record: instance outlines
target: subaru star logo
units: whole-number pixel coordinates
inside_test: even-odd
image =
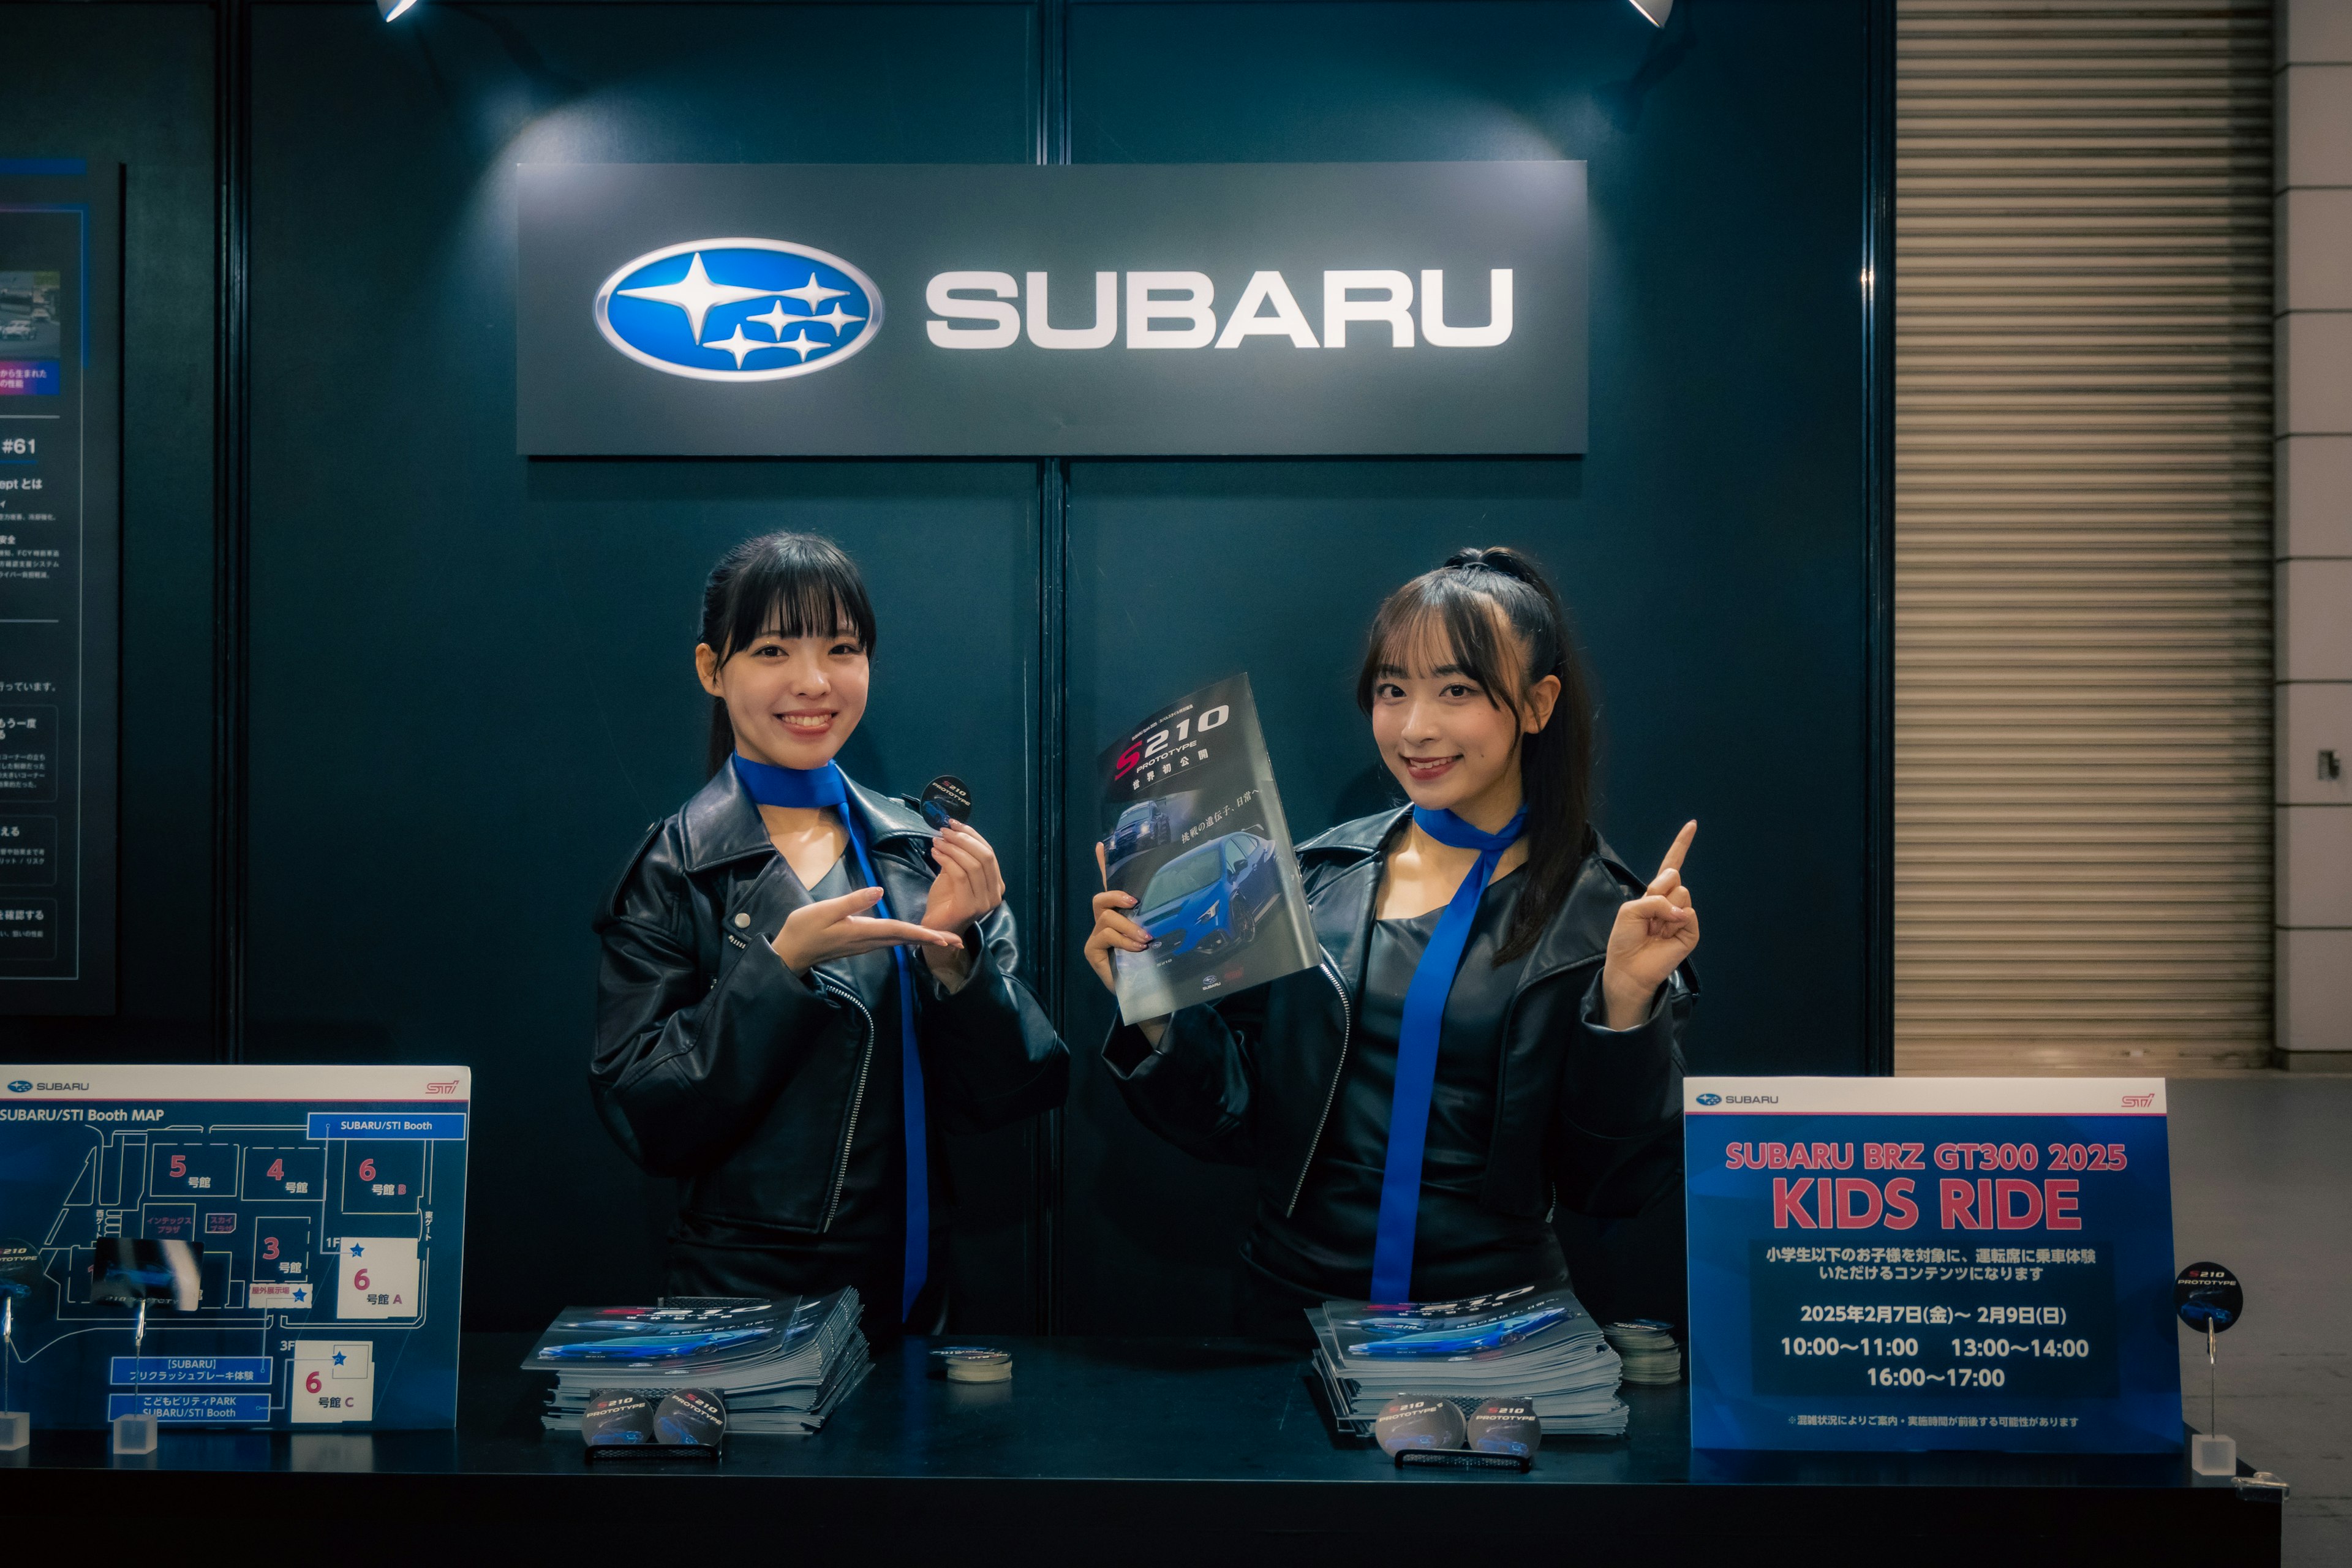
[[[594,303],[595,324],[611,345],[639,363],[668,374],[720,382],[771,382],[816,373],[848,359],[873,340],[883,320],[882,296],[870,279],[849,262],[826,252],[790,242],[754,238],[717,238],[671,246],[626,261],[599,289]]]
[[[21,1094],[30,1092],[34,1087],[30,1081],[19,1079],[10,1082],[7,1087],[13,1092]]]
[[[1701,1093],[1696,1097],[1697,1103],[1703,1106],[1712,1106],[1721,1103],[1721,1096],[1710,1091]]]

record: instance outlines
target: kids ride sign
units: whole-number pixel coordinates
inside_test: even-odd
[[[2178,1452],[2182,1433],[2178,1359],[2171,1324],[2173,1264],[2164,1084],[2160,1080],[1842,1078],[1690,1079],[1685,1089],[1693,1447],[1704,1448],[1927,1449],[2106,1452]]]

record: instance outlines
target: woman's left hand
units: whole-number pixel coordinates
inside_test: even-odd
[[[1682,879],[1680,868],[1696,835],[1696,820],[1686,823],[1664,856],[1660,870],[1642,896],[1621,906],[1610,936],[1602,977],[1608,1027],[1615,1031],[1636,1027],[1648,1017],[1656,991],[1697,946],[1700,927],[1691,895]]]
[[[985,838],[968,824],[951,820],[932,842],[931,853],[940,872],[931,883],[920,924],[930,929],[959,933],[996,908],[1003,900],[1005,885],[995,853]],[[960,979],[967,962],[965,953],[925,949],[925,960],[943,977]]]

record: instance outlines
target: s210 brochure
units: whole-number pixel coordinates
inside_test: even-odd
[[[737,1435],[812,1435],[869,1373],[872,1362],[859,1324],[860,1299],[854,1288],[823,1295],[680,1308],[634,1306],[566,1308],[521,1363],[524,1371],[556,1373],[557,1383],[541,1419],[547,1430],[578,1431],[592,1391],[631,1390],[662,1394],[682,1386],[719,1392],[726,1401],[729,1428]]]
[[[1103,820],[1096,854],[1106,887],[1138,898],[1129,913],[1154,940],[1146,952],[1110,953],[1122,1019],[1134,1024],[1314,966],[1317,953],[1308,909],[1245,673],[1207,686],[1151,714],[1102,753]]]
[[[1466,1414],[1490,1396],[1518,1395],[1530,1399],[1546,1435],[1617,1436],[1626,1430],[1630,1411],[1618,1396],[1622,1363],[1570,1289],[1524,1288],[1452,1302],[1383,1304],[1332,1300],[1307,1312],[1318,1342],[1314,1362],[1339,1422],[1359,1435],[1368,1435],[1382,1404],[1400,1394],[1448,1398]]]

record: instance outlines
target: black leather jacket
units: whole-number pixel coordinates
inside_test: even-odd
[[[675,816],[653,826],[594,923],[603,949],[591,1089],[601,1118],[624,1150],[648,1173],[680,1177],[682,1213],[753,1226],[822,1234],[834,1219],[875,1039],[877,996],[861,995],[845,970],[821,963],[796,978],[766,943],[808,895],[773,845],[732,767],[723,769]],[[1066,1047],[1019,979],[1013,918],[1001,905],[966,935],[977,951],[970,978],[951,994],[916,961],[917,1032],[932,1125],[946,1133],[991,1130],[1062,1103],[1069,1070]],[[894,915],[919,919],[934,870],[925,852],[933,833],[911,808],[852,784],[850,799]]]
[[[1622,1033],[1605,1028],[1599,979],[1616,910],[1645,886],[1596,839],[1568,894],[1530,954],[1504,1019],[1495,1121],[1479,1202],[1503,1214],[1540,1219],[1558,1203],[1593,1216],[1630,1215],[1680,1174],[1681,1037],[1697,992],[1697,976],[1687,963],[1667,981],[1645,1022]],[[1103,1057],[1133,1113],[1168,1141],[1203,1158],[1256,1167],[1259,1202],[1276,1214],[1294,1213],[1340,1084],[1375,912],[1382,846],[1405,815],[1402,809],[1342,824],[1297,849],[1321,952],[1319,966],[1172,1016],[1157,1052],[1138,1029],[1114,1024]]]

